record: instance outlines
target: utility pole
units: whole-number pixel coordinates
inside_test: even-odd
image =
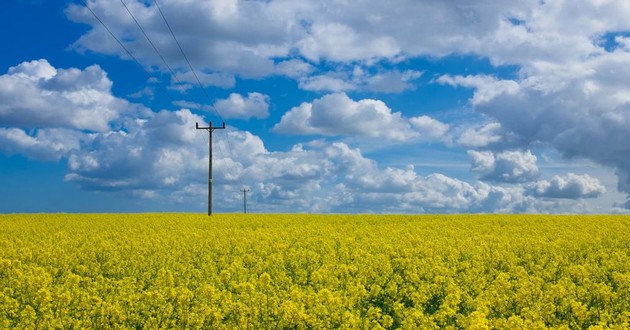
[[[213,133],[215,129],[225,129],[225,121],[222,126],[214,127],[213,128],[211,120],[208,127],[199,127],[199,123],[196,123],[196,129],[203,129],[209,131],[209,157],[208,192],[208,215],[211,216],[212,214],[212,176],[213,170],[212,166],[213,152],[213,145],[212,141]]]
[[[242,189],[239,191],[243,192],[243,202],[244,212],[246,215],[247,211],[247,195],[245,194],[251,190],[247,189]]]

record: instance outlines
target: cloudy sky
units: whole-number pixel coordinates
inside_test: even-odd
[[[621,213],[630,211],[630,3],[626,0],[480,0],[476,1],[412,0],[407,1],[343,0],[122,0],[52,1],[7,0],[1,5],[0,100],[0,212],[87,212],[206,211],[208,132],[195,129],[195,123],[228,126],[214,133],[214,195],[216,212],[242,211],[242,187],[249,187],[249,208],[251,212],[392,213],[536,212],[567,213]]]

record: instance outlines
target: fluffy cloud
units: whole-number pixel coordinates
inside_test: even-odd
[[[336,93],[327,95],[310,103],[306,102],[297,107],[293,108],[285,114],[273,129],[277,132],[291,134],[309,134],[353,136],[372,138],[382,138],[394,141],[406,141],[422,138],[431,138],[435,139],[443,137],[448,130],[448,125],[426,116],[422,116],[408,119],[403,117],[401,113],[392,111],[386,104],[379,100],[367,99],[356,101],[352,100],[345,93]]]
[[[65,69],[54,68],[47,60],[24,62],[9,69],[7,74],[0,76],[0,114],[0,150],[8,154],[22,154],[32,159],[47,160],[58,160],[81,148],[82,144],[88,142],[98,133],[108,132],[113,126],[121,126],[126,121],[148,112],[143,107],[131,104],[125,100],[114,97],[111,92],[112,83],[105,72],[98,66],[90,66],[83,70],[75,68]]]
[[[630,134],[627,128],[630,124],[630,85],[624,77],[630,74],[630,52],[621,47],[612,51],[597,55],[578,63],[546,63],[543,70],[543,64],[527,68],[529,72],[522,79],[509,81],[509,85],[518,84],[516,89],[504,90],[490,96],[484,91],[489,87],[476,86],[475,89],[486,96],[478,98],[475,102],[475,110],[487,115],[500,124],[504,133],[511,135],[511,140],[519,146],[523,148],[541,144],[553,147],[567,157],[582,157],[616,169],[619,179],[618,188],[626,193],[630,192],[630,183],[627,179],[630,172],[630,159],[627,152],[627,143],[630,139]]]
[[[0,76],[0,97],[3,101],[0,105],[0,125],[24,128],[59,128],[85,130],[102,132],[108,130],[111,122],[118,120],[125,114],[130,115],[135,109],[126,101],[112,96],[111,91],[112,82],[108,78],[106,73],[99,67],[95,65],[82,70],[74,68],[68,69],[55,69],[45,59],[35,61],[25,62],[9,69],[7,74]]]
[[[287,30],[291,30],[290,26],[273,13],[269,5],[259,2],[241,2],[237,1],[219,2],[192,1],[185,4],[177,1],[162,1],[161,6],[189,59],[195,68],[205,75],[200,78],[204,84],[227,87],[234,83],[229,74],[237,74],[247,77],[258,77],[270,74],[274,71],[274,64],[270,57],[286,55],[289,49],[287,42]],[[134,56],[147,66],[155,66],[167,71],[162,62],[140,31],[121,3],[98,0],[89,2],[90,6],[117,36],[134,52]],[[147,6],[141,1],[127,1],[127,5],[172,68],[183,75],[190,74],[186,63],[156,7],[152,4]],[[74,47],[79,50],[89,50],[107,54],[114,54],[126,58],[126,54],[85,7],[72,4],[66,9],[66,13],[71,20],[90,25],[94,27],[75,42]],[[192,82],[192,78],[184,80]]]
[[[488,0],[465,3],[433,1],[404,1],[395,6],[387,3],[364,0],[351,2],[298,0],[290,3],[279,1],[254,2],[237,0],[224,2],[189,1],[184,4],[174,0],[162,0],[161,6],[195,67],[257,76],[274,72],[273,58],[289,58],[295,53],[315,64],[323,60],[339,62],[369,61],[383,58],[392,60],[419,55],[441,56],[453,53],[474,53],[489,57],[496,63],[523,63],[538,60],[577,59],[596,50],[593,39],[607,32],[628,30],[630,9],[623,0],[603,1],[556,1],[542,2],[533,0],[498,3]],[[117,35],[126,37],[125,42],[138,53],[136,57],[155,65],[162,65],[121,4],[103,0],[90,1],[90,6]],[[182,68],[186,65],[154,5],[138,1],[128,1],[129,8],[165,55],[167,60]],[[126,56],[85,8],[71,4],[65,12],[72,20],[92,25],[93,29],[81,37],[75,44],[76,48]],[[424,24],[408,24],[419,21]]]
[[[304,76],[299,79],[299,87],[304,90],[313,91],[336,92],[340,92],[356,90],[365,90],[374,92],[391,93],[398,93],[415,88],[412,82],[422,76],[422,72],[414,70],[407,70],[403,71],[397,70],[380,71],[372,72],[360,66],[355,66],[350,68],[344,67],[337,68],[334,72],[327,72],[323,74],[317,74],[309,76]]]
[[[577,175],[569,172],[566,176],[554,176],[550,181],[544,180],[539,181],[533,185],[532,190],[533,194],[539,197],[571,199],[588,198],[595,198],[606,192],[605,188],[597,179],[592,177],[587,174],[581,175]]]
[[[630,30],[630,22],[622,18],[630,13],[630,7],[625,1],[547,1],[505,17],[494,31],[479,39],[479,48],[472,52],[489,57],[494,64],[514,64],[518,66],[518,75],[511,79],[479,75],[457,76],[442,76],[436,81],[443,84],[473,88],[475,92],[470,101],[474,108],[501,126],[500,140],[505,140],[508,134],[513,147],[527,148],[537,145],[551,146],[569,158],[585,158],[615,169],[619,179],[618,189],[630,194],[630,161],[627,151],[630,100],[630,85],[625,77],[629,74],[630,53],[624,31]],[[484,142],[476,145],[483,146],[488,144]]]
[[[417,173],[413,166],[380,168],[375,160],[363,156],[360,150],[340,142],[331,143],[320,141],[296,145],[288,151],[268,151],[259,136],[231,128],[214,134],[215,204],[220,211],[240,208],[239,187],[251,187],[250,208],[258,211],[362,212],[480,212],[545,211],[555,204],[537,200],[518,186],[509,188],[492,186],[483,182],[469,183],[437,173],[424,176]],[[183,108],[177,111],[119,111],[115,120],[107,122],[110,129],[86,133],[84,127],[61,123],[71,128],[45,127],[28,132],[19,127],[0,128],[1,150],[5,153],[17,153],[39,159],[67,159],[68,170],[65,179],[87,190],[111,192],[135,197],[173,201],[202,208],[206,199],[207,143],[205,133],[194,129],[195,123],[205,120]],[[312,107],[327,112],[317,120],[330,121],[333,106],[350,116],[368,115],[368,119],[375,117],[374,124],[401,125],[397,133],[424,135],[431,138],[443,136],[449,127],[426,116],[407,119],[392,111],[380,101],[370,100],[353,101],[344,94],[331,94],[313,102]],[[27,80],[52,79],[60,69],[28,64],[20,72]],[[59,94],[74,90],[76,81],[70,79],[59,85]],[[49,109],[44,107],[31,110],[45,113]],[[135,107],[114,98],[131,109]]]
[[[458,144],[467,147],[486,147],[495,144],[499,142],[504,138],[504,134],[501,130],[501,125],[498,123],[488,123],[480,127],[466,129],[465,131],[461,133],[457,141]]]
[[[537,158],[529,150],[525,152],[519,151],[507,151],[496,153],[485,151],[476,151],[472,150],[467,152],[471,160],[471,170],[478,175],[481,180],[504,182],[527,182],[535,179],[538,175]]]
[[[244,185],[252,188],[250,198],[252,209],[268,211],[351,212],[438,212],[503,211],[519,210],[535,201],[520,190],[495,187],[482,183],[471,184],[439,174],[419,175],[411,165],[403,169],[389,167],[382,170],[374,160],[364,157],[360,151],[340,142],[330,144],[318,142],[295,146],[287,152],[271,152],[266,149],[261,139],[247,132],[230,129],[222,136],[215,139],[215,204],[224,209],[240,206],[240,197],[235,192]],[[145,198],[159,198],[164,195],[173,196],[181,202],[204,204],[206,191],[207,157],[203,137],[193,130],[194,122],[202,120],[187,110],[174,112],[163,111],[125,131],[99,135],[87,149],[73,153],[69,160],[69,172],[65,179],[76,183],[88,190],[113,191]]]
[[[443,123],[426,115],[421,116],[409,118],[409,122],[414,130],[418,132],[421,136],[436,140],[444,138],[447,134],[450,128],[448,124]]]
[[[122,191],[154,197],[158,192],[176,191],[190,182],[197,175],[207,172],[207,150],[194,127],[196,122],[203,122],[202,118],[194,115],[187,110],[182,110],[175,112],[164,111],[154,114],[149,118],[136,122],[120,131],[113,131],[96,136],[90,144],[69,156],[66,180],[77,183],[86,190]]]
[[[21,154],[31,159],[42,160],[58,160],[81,148],[81,144],[91,139],[91,136],[74,130],[62,129],[39,129],[31,134],[19,128],[0,128],[0,150],[8,155]]]
[[[253,93],[248,93],[248,95],[244,97],[242,95],[235,93],[231,93],[227,99],[217,100],[213,105],[214,109],[220,114],[220,116],[227,119],[232,118],[245,119],[256,118],[261,119],[265,118],[269,115],[268,111],[269,107],[269,96],[255,92]]]
[[[237,1],[220,2],[163,0],[161,6],[194,67],[208,75],[207,84],[227,87],[233,80],[218,79],[222,73],[227,76],[235,74],[245,77],[261,77],[279,73],[301,79],[312,70],[309,64],[300,64],[296,57],[305,59],[316,66],[327,60],[338,63],[362,62],[370,65],[383,59],[394,62],[410,57],[421,55],[441,56],[457,52],[485,52],[482,42],[493,45],[488,49],[501,52],[502,36],[511,33],[508,17],[538,15],[541,7],[537,1],[498,4],[489,0],[478,1],[474,4],[462,4],[434,1],[405,1],[395,6],[386,3],[363,0],[358,2],[318,1]],[[166,69],[124,8],[120,3],[102,0],[93,0],[88,4],[146,67],[155,66]],[[186,64],[155,6],[138,0],[127,2],[129,8],[150,36],[167,61],[178,72],[189,75]],[[124,59],[128,57],[86,8],[73,4],[67,7],[66,14],[71,20],[91,25],[92,29],[78,39],[73,46],[77,49],[117,55]],[[376,91],[392,92],[410,88],[405,82],[410,77],[400,76],[395,73],[374,76],[363,86]],[[317,89],[325,78],[321,77],[313,81],[307,80],[302,85]],[[424,24],[408,24],[419,21]]]

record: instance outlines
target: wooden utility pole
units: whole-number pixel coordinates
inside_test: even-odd
[[[247,192],[251,191],[248,189],[242,189],[239,191],[243,192],[243,202],[244,214],[248,213],[247,212]]]
[[[212,177],[213,169],[212,165],[213,153],[213,145],[212,141],[213,133],[215,129],[225,129],[225,122],[223,122],[222,126],[214,127],[213,128],[211,120],[208,127],[199,127],[199,123],[196,123],[196,129],[203,129],[209,131],[209,157],[208,192],[208,215],[211,216],[212,214]]]

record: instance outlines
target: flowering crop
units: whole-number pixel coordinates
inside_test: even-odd
[[[215,215],[211,217],[186,214],[80,215],[0,215],[0,328],[128,328],[289,329],[345,328],[350,329],[436,329],[440,328],[499,329],[581,329],[630,329],[630,216],[459,215],[455,216],[299,215]]]

